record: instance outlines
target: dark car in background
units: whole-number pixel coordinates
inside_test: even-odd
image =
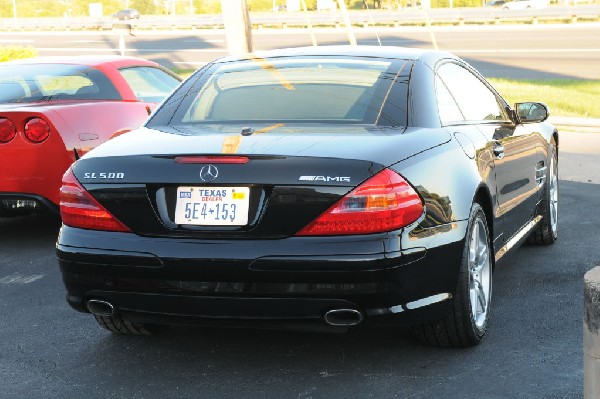
[[[138,19],[140,18],[140,14],[138,10],[134,9],[124,9],[112,14],[112,18],[115,20],[131,20]]]
[[[549,4],[549,0],[508,0],[501,6],[503,10],[520,10],[537,9],[546,8]]]
[[[520,103],[511,108],[480,74],[458,57],[444,52],[390,47],[334,46],[281,50],[217,60],[200,69],[165,100],[142,128],[117,137],[88,153],[68,170],[63,179],[60,204],[63,223],[57,244],[57,254],[70,305],[81,312],[91,312],[101,326],[115,333],[148,334],[156,324],[210,324],[345,330],[361,324],[411,326],[418,340],[429,345],[462,347],[479,344],[486,332],[490,315],[493,270],[525,239],[537,244],[554,244],[558,229],[558,131],[546,121],[549,110],[541,103]]]

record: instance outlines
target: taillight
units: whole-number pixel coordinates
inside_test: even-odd
[[[47,139],[50,133],[50,127],[46,121],[40,118],[31,118],[25,125],[24,132],[26,137],[32,142],[39,143]]]
[[[398,174],[389,169],[385,169],[367,180],[353,190],[295,235],[302,236],[337,235],[367,234],[391,231],[404,227],[417,220],[422,214],[424,209],[422,201],[417,192]]]
[[[119,221],[91,196],[78,182],[70,167],[63,176],[62,185],[60,191],[60,212],[63,223],[68,226],[86,229],[97,230],[125,232],[132,232],[128,228]]]
[[[242,156],[179,156],[174,158],[175,162],[183,164],[199,164],[203,163],[216,164],[245,164],[249,162],[249,158]]]
[[[0,118],[0,142],[6,143],[10,141],[15,137],[16,133],[16,127],[15,123],[10,120],[6,118]]]

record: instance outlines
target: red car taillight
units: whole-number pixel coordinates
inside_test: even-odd
[[[389,169],[384,169],[354,189],[295,235],[300,236],[338,235],[369,234],[396,230],[416,221],[422,214],[424,209],[422,201],[417,192],[398,174]]]
[[[40,118],[31,118],[25,125],[24,132],[26,137],[32,142],[39,143],[45,140],[49,137],[50,131],[50,127],[46,121]]]
[[[62,184],[60,191],[60,212],[63,223],[68,226],[86,229],[123,232],[132,232],[128,228],[119,221],[91,196],[80,184],[70,168],[69,168],[63,177]]]
[[[249,158],[242,156],[179,156],[174,158],[176,163],[187,164],[200,164],[204,163],[215,164],[245,164],[249,162]]]
[[[15,137],[16,133],[16,127],[15,123],[10,120],[6,118],[0,118],[0,142],[6,143],[10,141]]]

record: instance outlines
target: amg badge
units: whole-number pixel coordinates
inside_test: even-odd
[[[333,182],[350,182],[350,177],[336,176],[300,176],[298,180],[301,181],[314,181]]]

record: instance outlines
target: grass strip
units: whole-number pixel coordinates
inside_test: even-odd
[[[511,105],[517,102],[533,101],[542,102],[549,106],[551,115],[560,116],[592,118],[600,118],[600,80],[570,80],[566,79],[546,80],[514,80],[490,78],[490,82]]]

